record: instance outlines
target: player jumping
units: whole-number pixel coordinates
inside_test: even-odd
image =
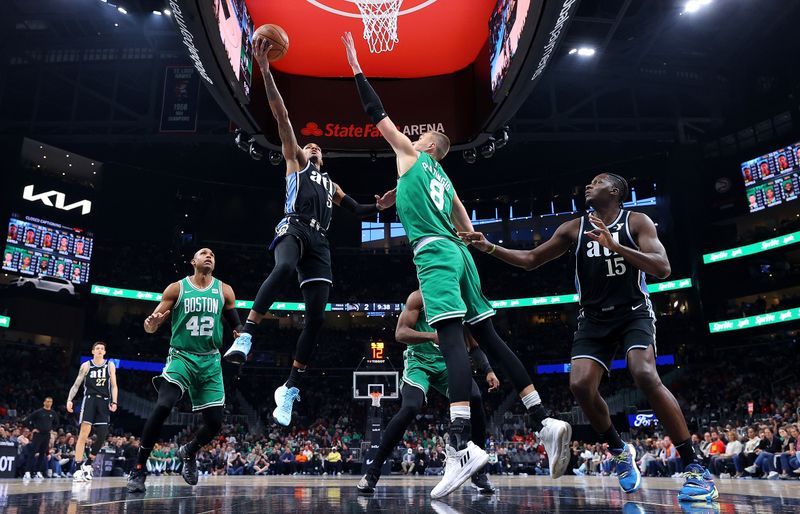
[[[404,352],[404,369],[401,389],[402,406],[389,422],[384,432],[379,446],[371,464],[357,486],[361,493],[372,494],[380,477],[382,466],[422,407],[431,386],[447,397],[448,375],[446,365],[439,348],[437,334],[424,319],[424,308],[421,294],[418,289],[409,295],[396,327],[395,337],[398,342],[408,345],[408,349]],[[480,389],[473,378],[471,384],[470,409],[473,426],[473,434],[476,445],[485,450],[486,434],[486,421]],[[490,392],[498,389],[500,384],[485,355],[474,340],[467,338],[469,342],[469,353],[478,372],[486,377]],[[490,495],[496,492],[489,480],[484,466],[472,475],[472,483],[480,493]],[[448,454],[455,451],[448,445]]]
[[[575,280],[581,308],[571,354],[570,388],[592,426],[615,457],[620,485],[625,492],[632,493],[641,488],[641,474],[637,467],[635,446],[623,442],[612,423],[607,405],[598,389],[604,374],[608,373],[618,346],[622,342],[629,370],[637,386],[644,394],[675,444],[685,468],[685,482],[677,498],[683,501],[712,500],[718,498],[718,491],[709,472],[697,462],[684,416],[676,399],[660,380],[656,367],[655,316],[645,282],[645,273],[663,279],[669,276],[671,269],[666,253],[651,219],[645,214],[623,210],[622,205],[628,191],[627,180],[611,172],[595,176],[585,189],[586,204],[595,210],[591,213],[558,226],[552,238],[532,250],[510,250],[488,242],[482,233],[470,231],[459,235],[471,245],[503,261],[527,270],[532,270],[563,255],[575,244],[576,268]]]
[[[198,471],[195,456],[200,448],[211,441],[222,426],[225,397],[219,349],[222,344],[223,334],[222,317],[226,319],[236,338],[241,324],[235,305],[235,296],[231,287],[212,276],[215,266],[214,252],[204,247],[195,253],[191,262],[195,273],[169,285],[165,290],[161,301],[152,314],[145,319],[144,328],[147,333],[155,333],[163,322],[172,314],[172,333],[168,358],[161,374],[152,380],[158,391],[156,406],[144,426],[136,463],[128,478],[127,491],[133,493],[145,492],[146,464],[163,424],[181,397],[188,392],[193,411],[200,411],[204,421],[193,440],[178,449],[177,456],[182,462],[181,475],[190,486],[198,483]]]
[[[321,148],[313,142],[299,148],[285,105],[271,73],[267,53],[272,43],[262,37],[253,40],[254,56],[261,70],[271,111],[277,122],[286,166],[286,191],[285,216],[276,227],[276,235],[269,248],[274,252],[275,266],[261,286],[242,332],[223,357],[234,364],[244,364],[252,346],[252,335],[285,284],[296,270],[305,306],[305,325],[298,339],[292,367],[288,380],[274,391],[276,406],[272,414],[278,424],[289,426],[294,401],[299,398],[299,387],[302,375],[309,364],[324,321],[324,312],[332,283],[331,259],[327,232],[331,220],[333,203],[360,217],[369,216],[392,206],[394,202],[395,190],[388,192],[371,204],[360,204],[344,193],[323,169],[323,157]]]
[[[449,151],[450,141],[443,133],[433,131],[424,133],[414,142],[401,132],[387,115],[378,96],[362,73],[351,33],[346,33],[342,38],[364,109],[396,154],[398,179],[397,192],[397,211],[414,252],[414,259],[428,323],[437,331],[441,352],[447,365],[451,423],[450,432],[457,451],[448,454],[444,477],[430,494],[435,499],[450,493],[486,464],[488,457],[485,451],[472,443],[469,401],[472,380],[462,325],[465,320],[470,326],[470,332],[491,357],[505,367],[524,404],[531,414],[550,459],[551,474],[555,479],[563,474],[569,462],[569,443],[572,428],[567,423],[549,417],[525,367],[496,332],[490,318],[496,313],[481,291],[480,279],[468,249],[455,231],[473,231],[471,221],[450,180],[439,163]]]

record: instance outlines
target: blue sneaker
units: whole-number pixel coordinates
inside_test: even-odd
[[[708,502],[704,501],[700,502],[682,501],[679,505],[683,513],[690,514],[720,514],[720,506],[718,502]]]
[[[291,420],[293,404],[295,400],[300,401],[299,394],[299,389],[295,387],[287,388],[285,384],[275,390],[274,398],[277,405],[273,412],[273,416],[278,424],[285,426],[289,426]]]
[[[616,464],[616,471],[618,475],[620,485],[624,492],[629,494],[638,491],[641,487],[641,474],[636,463],[636,451],[634,445],[627,444],[625,449],[618,454],[615,454],[613,458]]]
[[[250,351],[252,343],[252,335],[248,333],[241,333],[236,339],[231,346],[225,353],[223,357],[225,360],[233,364],[240,365],[244,364]]]
[[[692,463],[685,468],[684,475],[685,481],[679,493],[678,498],[679,501],[698,502],[710,502],[717,499],[719,494],[712,477],[711,473],[701,465],[697,463]]]

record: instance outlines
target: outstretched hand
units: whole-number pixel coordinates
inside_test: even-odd
[[[458,232],[458,236],[462,239],[463,242],[476,248],[481,251],[486,252],[492,248],[493,244],[488,241],[485,237],[483,233],[479,232]]]
[[[602,246],[614,252],[616,252],[618,245],[602,219],[593,213],[588,216],[590,221],[596,228],[584,232],[587,237],[593,241],[597,242]]]
[[[396,203],[396,188],[395,188],[385,193],[382,197],[375,194],[376,205],[379,211],[382,211],[391,207]]]
[[[155,312],[147,317],[144,322],[145,330],[149,333],[155,332],[165,319],[165,318],[169,311],[164,312]]]
[[[263,74],[269,72],[270,64],[267,56],[268,52],[272,45],[272,42],[265,38],[261,37],[255,37],[253,40],[253,57],[258,63]]]
[[[346,54],[348,62],[352,69],[354,75],[361,73],[361,68],[358,59],[357,53],[352,35],[350,32],[345,32],[341,38],[346,50]]]

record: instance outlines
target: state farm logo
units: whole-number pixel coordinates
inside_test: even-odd
[[[301,135],[311,137],[323,137],[343,139],[357,138],[355,139],[363,138],[367,139],[372,138],[377,139],[382,137],[379,129],[373,123],[359,124],[326,123],[323,128],[315,122],[309,121],[300,131]],[[420,123],[396,127],[407,136],[418,136],[426,132],[432,131],[445,132],[443,123]]]
[[[319,137],[323,135],[323,131],[316,123],[312,122],[308,122],[305,127],[300,130],[301,134],[305,136],[312,136]]]

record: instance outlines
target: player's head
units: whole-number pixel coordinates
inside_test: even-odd
[[[50,244],[52,240],[52,236],[50,233],[46,233],[44,236],[44,243],[49,245]]]
[[[777,157],[782,170],[788,167],[788,160],[786,156],[782,154]]]
[[[106,352],[106,346],[105,342],[101,341],[96,341],[92,346],[91,352],[94,358],[101,358],[105,356]]]
[[[13,254],[10,252],[6,252],[5,255],[5,261],[7,262],[11,262],[12,258],[13,258]]]
[[[60,246],[66,248],[68,245],[68,240],[66,237],[62,237],[60,240]]]
[[[447,154],[450,148],[450,139],[443,133],[436,131],[429,131],[420,135],[418,139],[412,143],[413,146],[416,151],[427,153],[437,161],[441,161]]]
[[[787,192],[792,192],[793,190],[793,185],[791,181],[788,181],[784,183],[784,190]]]
[[[208,248],[202,248],[194,254],[191,263],[196,272],[209,273],[213,272],[215,265],[215,256],[212,250]]]
[[[323,153],[321,147],[315,143],[307,143],[303,148],[303,152],[307,160],[311,162],[316,166],[321,169],[323,162]]]
[[[762,175],[768,175],[769,173],[769,167],[767,162],[764,162],[760,163],[760,168]]]
[[[766,195],[769,200],[774,200],[775,196],[774,190],[771,187],[766,190]]]
[[[17,227],[16,224],[11,224],[9,225],[8,236],[10,238],[16,238],[17,231]]]
[[[22,261],[23,265],[25,266],[29,266],[31,262],[31,257],[29,256],[25,256]]]
[[[749,197],[750,204],[751,206],[755,206],[757,203],[757,198],[755,194],[751,194]]]
[[[627,181],[622,177],[613,173],[601,173],[593,178],[590,184],[585,187],[585,197],[587,205],[595,208],[616,205],[622,206],[624,201],[627,196],[629,188]]]
[[[48,396],[47,398],[46,396],[43,402],[43,407],[47,410],[51,409],[53,404],[53,398]]]
[[[76,266],[72,269],[73,276],[78,277],[80,276],[80,271],[81,271],[80,267]]]
[[[26,234],[26,241],[29,243],[33,243],[35,236],[35,234],[33,230],[31,229],[29,229]]]

